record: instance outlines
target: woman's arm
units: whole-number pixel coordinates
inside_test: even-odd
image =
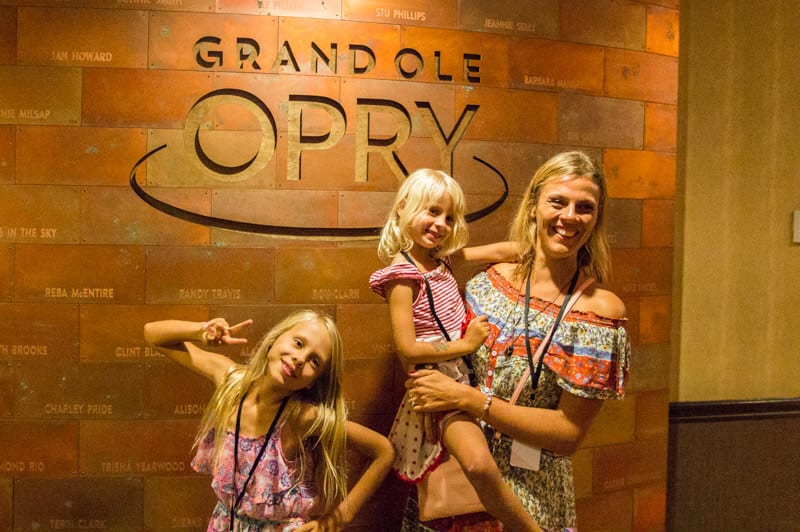
[[[501,433],[536,447],[546,448],[565,455],[571,455],[577,448],[602,404],[601,400],[581,398],[568,392],[562,392],[558,407],[553,410],[512,404],[494,397],[485,413],[486,395],[478,389],[459,383],[437,371],[419,370],[412,373],[406,384],[417,411],[443,411],[456,409],[464,411],[477,419],[481,418]]]
[[[347,442],[348,448],[353,449],[362,456],[368,458],[369,462],[353,486],[349,489],[347,497],[342,501],[331,516],[307,524],[300,528],[298,532],[321,530],[338,530],[351,522],[367,501],[381,485],[391,468],[394,458],[394,449],[389,440],[381,434],[355,422],[348,421],[346,426]]]
[[[444,341],[436,342],[421,342],[416,340],[413,316],[413,305],[414,289],[417,285],[413,281],[399,280],[387,284],[386,291],[386,298],[389,304],[390,318],[395,345],[398,355],[405,366],[443,361],[474,352],[483,342],[489,333],[488,321],[486,317],[478,317],[472,320],[469,324],[463,338],[448,342]]]
[[[518,262],[520,257],[519,246],[517,242],[511,241],[503,241],[484,245],[464,248],[460,250],[461,257],[466,261],[471,262],[491,263],[512,262]]]
[[[199,348],[194,343],[205,345],[230,345],[247,343],[246,339],[236,337],[240,330],[252,324],[252,319],[230,327],[223,318],[216,318],[207,322],[199,322],[176,320],[166,320],[147,323],[144,327],[144,339],[160,352],[182,365],[209,379],[217,385],[221,384],[230,368],[235,363],[226,356]]]

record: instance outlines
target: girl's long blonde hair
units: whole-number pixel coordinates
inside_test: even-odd
[[[514,273],[519,278],[526,276],[533,268],[537,239],[537,219],[531,214],[538,203],[542,186],[565,176],[572,176],[589,179],[599,187],[600,193],[597,209],[597,222],[587,241],[578,252],[578,267],[584,274],[594,277],[600,284],[608,279],[611,269],[610,251],[604,221],[605,204],[607,192],[605,179],[592,160],[581,151],[571,151],[555,155],[541,165],[532,178],[524,194],[510,229],[510,240],[520,243],[521,257]]]
[[[443,171],[424,168],[412,172],[402,183],[397,193],[386,222],[382,230],[378,247],[378,257],[387,264],[401,251],[408,251],[413,247],[414,243],[409,230],[414,217],[421,211],[427,209],[430,204],[440,198],[446,191],[451,196],[453,209],[453,227],[448,237],[436,251],[437,257],[445,257],[464,247],[468,240],[468,231],[465,216],[466,205],[463,192],[458,182]]]
[[[343,350],[341,337],[333,318],[317,310],[301,310],[286,317],[272,328],[263,338],[245,366],[236,367],[229,372],[224,381],[214,392],[204,412],[195,442],[195,449],[210,432],[214,431],[213,467],[218,465],[223,445],[231,419],[235,417],[241,398],[255,383],[267,375],[268,354],[278,337],[299,324],[309,322],[320,322],[326,327],[331,341],[331,359],[325,370],[310,387],[296,392],[290,396],[283,415],[297,436],[300,451],[298,455],[300,467],[295,483],[303,481],[306,477],[307,459],[303,450],[312,454],[314,467],[314,483],[318,488],[317,507],[315,511],[322,515],[330,514],[347,495],[346,460],[346,407],[341,387],[343,368]],[[300,415],[310,403],[316,410],[315,419],[309,428],[301,433],[299,426]]]

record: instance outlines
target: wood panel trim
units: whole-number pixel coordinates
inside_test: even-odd
[[[800,398],[786,398],[784,399],[751,400],[711,401],[685,402],[674,402],[669,404],[669,423],[676,423],[717,421],[751,419],[761,419],[781,417],[800,417]]]

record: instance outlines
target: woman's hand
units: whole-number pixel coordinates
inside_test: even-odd
[[[238,337],[239,332],[253,323],[252,319],[230,326],[224,318],[215,318],[203,324],[202,339],[203,344],[208,345],[230,345],[243,344],[247,343],[247,339]]]
[[[413,409],[418,412],[437,412],[455,410],[464,410],[471,414],[474,414],[469,407],[473,392],[483,395],[468,385],[460,383],[436,370],[423,370],[414,370],[410,373],[405,385],[409,392],[409,397]]]

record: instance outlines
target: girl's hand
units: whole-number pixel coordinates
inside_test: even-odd
[[[415,370],[410,373],[405,385],[409,392],[409,398],[415,412],[435,412],[455,410],[461,410],[461,401],[472,387],[460,383],[436,370]]]
[[[335,514],[326,518],[322,518],[318,520],[310,521],[295,529],[295,532],[324,532],[341,530],[343,526],[339,517]]]
[[[202,342],[206,345],[230,345],[243,344],[247,343],[247,339],[237,337],[240,331],[252,324],[253,320],[249,319],[236,325],[230,326],[224,318],[215,318],[203,324],[202,329]]]
[[[470,351],[476,351],[484,342],[489,335],[490,330],[487,316],[479,316],[472,319],[468,324],[464,335],[464,339],[470,347]]]

